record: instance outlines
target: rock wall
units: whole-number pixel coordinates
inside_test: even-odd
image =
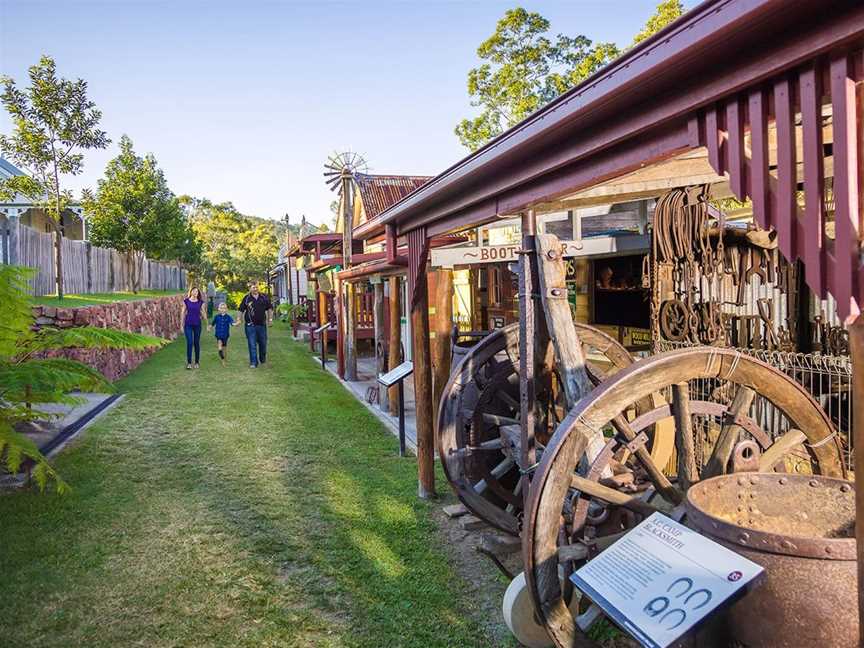
[[[33,307],[37,327],[50,326],[65,328],[92,326],[142,333],[173,340],[182,333],[181,309],[184,295],[167,297],[74,308],[62,308],[43,306]],[[64,357],[80,361],[98,370],[110,380],[114,381],[128,374],[158,349],[154,348],[143,350],[95,349],[69,349],[47,354],[53,357]]]

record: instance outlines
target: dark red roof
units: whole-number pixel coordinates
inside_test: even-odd
[[[403,198],[429,181],[431,176],[377,175],[362,174],[358,173],[354,176],[365,211],[367,220],[371,220]]]

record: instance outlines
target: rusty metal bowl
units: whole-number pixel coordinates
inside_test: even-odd
[[[765,576],[759,586],[729,608],[727,628],[735,641],[748,647],[800,647],[809,646],[850,648],[858,645],[857,583],[855,531],[855,496],[853,483],[821,476],[772,473],[738,473],[705,480],[689,488],[686,501],[687,525],[766,568]]]

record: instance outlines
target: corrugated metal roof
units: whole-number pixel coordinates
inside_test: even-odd
[[[355,173],[354,177],[365,211],[367,220],[371,220],[391,206],[429,181],[433,176],[374,175]]]

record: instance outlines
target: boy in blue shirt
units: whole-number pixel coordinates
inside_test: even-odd
[[[227,311],[227,306],[224,302],[219,304],[217,313],[212,320],[212,325],[215,329],[215,335],[217,343],[218,354],[224,367],[227,359],[227,348],[231,325],[232,326],[238,325]]]

